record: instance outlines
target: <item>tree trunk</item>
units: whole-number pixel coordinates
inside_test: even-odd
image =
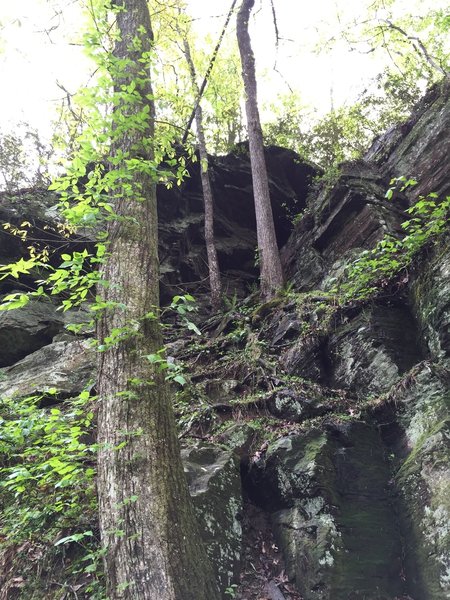
[[[204,202],[204,231],[208,262],[209,277],[211,296],[211,302],[214,309],[220,308],[221,302],[221,286],[220,271],[214,237],[214,202],[212,189],[209,172],[209,163],[203,126],[202,111],[199,99],[195,113],[195,118],[197,131],[200,162],[201,179]],[[184,43],[184,52],[189,68],[194,89],[198,96],[199,90],[196,80],[196,73],[190,50],[189,42],[185,38]]]
[[[120,39],[116,45],[113,62],[121,67],[121,75],[115,82],[115,94],[125,91],[122,86],[136,85],[132,100],[125,95],[122,104],[116,100],[111,160],[122,179],[112,194],[117,218],[109,225],[109,257],[102,269],[102,278],[107,282],[102,288],[103,300],[114,306],[101,317],[98,327],[99,343],[106,346],[106,350],[99,354],[98,392],[100,400],[98,424],[98,485],[100,528],[105,557],[108,596],[112,600],[216,600],[219,596],[200,536],[183,469],[172,409],[166,382],[145,357],[163,347],[158,318],[158,279],[156,187],[151,175],[154,110],[148,64],[139,61],[144,52],[149,52],[152,36],[146,0],[115,0],[120,9],[116,15]],[[108,347],[108,338],[119,336],[119,341]],[[124,127],[123,115],[133,123]]]
[[[270,198],[268,179],[264,153],[263,138],[257,100],[257,87],[255,69],[255,62],[248,30],[248,24],[251,11],[254,5],[254,0],[243,0],[237,18],[237,36],[242,66],[243,79],[246,97],[246,110],[252,175],[255,206],[260,274],[261,295],[266,299],[270,299],[283,286],[283,275],[276,237]]]

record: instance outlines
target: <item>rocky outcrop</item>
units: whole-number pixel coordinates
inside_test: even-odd
[[[344,264],[359,250],[370,248],[388,232],[395,235],[401,231],[400,224],[406,219],[403,209],[420,196],[435,191],[441,198],[450,193],[450,187],[447,158],[450,150],[450,140],[448,134],[450,124],[449,81],[444,81],[429,91],[416,108],[410,119],[376,141],[362,160],[344,164],[336,181],[311,192],[304,218],[299,221],[282,252],[286,273],[299,289],[306,290],[316,287],[327,289],[334,286]],[[417,179],[418,184],[408,190],[407,195],[398,194],[393,201],[386,201],[385,194],[391,178],[400,176]]]
[[[408,121],[393,128],[374,142],[367,154],[366,158],[382,168],[385,173],[393,177],[403,176],[415,178],[418,182],[417,186],[411,192],[413,198],[417,198],[421,194],[426,194],[433,191],[442,197],[450,193],[450,184],[448,176],[448,157],[450,149],[450,140],[448,133],[450,126],[450,107],[448,101],[450,82],[447,76],[440,84],[433,87],[417,105]]]
[[[271,511],[275,534],[285,556],[287,569],[305,600],[363,598],[381,599],[398,597],[405,590],[401,575],[402,568],[400,539],[393,507],[393,496],[389,484],[390,472],[377,429],[362,422],[342,422],[323,429],[312,429],[306,434],[283,437],[270,445],[263,459],[254,464],[249,474],[249,487],[252,493],[259,492],[254,500]]]
[[[241,561],[242,529],[241,525],[242,503],[242,490],[238,458],[231,450],[223,449],[216,445],[203,443],[193,448],[189,447],[182,451],[182,457],[191,495],[193,499],[201,530],[208,554],[215,570],[220,589],[224,592],[238,578]]]
[[[433,254],[427,256],[425,264],[417,269],[410,288],[412,307],[420,329],[420,337],[423,341],[426,351],[435,359],[450,357],[450,244],[443,244],[435,250]]]
[[[172,324],[168,330],[171,360],[186,364],[188,383],[177,397],[176,408],[182,427],[184,465],[204,538],[224,595],[240,580],[254,583],[237,591],[237,599],[252,600],[265,595],[308,600],[443,600],[450,597],[450,434],[449,430],[450,336],[450,257],[448,234],[429,244],[397,285],[388,285],[369,302],[353,301],[342,306],[330,292],[342,276],[346,264],[363,249],[370,249],[387,233],[399,237],[406,208],[422,193],[449,191],[450,175],[443,157],[448,150],[449,86],[446,82],[430,91],[407,122],[376,141],[363,160],[344,165],[336,182],[319,185],[313,182],[317,169],[299,161],[293,153],[275,147],[266,151],[277,234],[290,287],[271,302],[255,306],[255,296],[231,303],[225,315],[207,317],[203,325],[206,338],[192,337]],[[0,394],[10,400],[26,394],[40,395],[42,408],[71,398],[94,383],[94,352],[85,334],[75,335],[64,328],[74,317],[60,314],[51,303],[31,302],[22,313],[0,313]],[[219,258],[226,288],[242,296],[257,277],[254,263],[255,229],[249,161],[244,144],[238,154],[212,159]],[[189,166],[189,179],[179,188],[159,189],[160,247],[164,299],[180,288],[202,295],[206,270],[202,223],[202,202],[197,163]],[[69,242],[59,236],[53,198],[31,197],[28,190],[22,215],[11,198],[2,197],[1,216],[18,227],[27,218],[33,236],[52,227],[52,249]],[[6,263],[26,254],[24,242],[4,230],[0,238],[0,262]],[[389,202],[384,196],[391,177],[401,175],[418,179],[419,185]],[[2,293],[34,285],[33,275],[20,281],[2,280]],[[257,510],[264,527],[248,536],[248,521]],[[291,215],[300,214],[292,226]]]
[[[256,238],[256,223],[252,191],[251,171],[247,144],[241,144],[235,153],[221,157],[211,157],[210,165],[214,198],[214,217],[215,239],[220,267],[226,293],[231,295],[236,291],[241,295],[245,294],[257,275],[255,260]],[[158,206],[160,226],[160,255],[163,289],[163,297],[177,293],[177,285],[189,290],[193,285],[197,293],[201,291],[208,274],[203,232],[203,201],[199,171],[199,162],[189,166],[189,177],[180,188],[158,188]],[[293,151],[271,146],[265,153],[274,218],[279,247],[283,246],[291,233],[293,217],[306,208],[306,199],[314,178],[320,174],[320,169],[302,161]]]
[[[336,328],[328,338],[329,359],[332,366],[331,378],[334,386],[340,388],[348,388],[359,397],[366,398],[379,395],[389,390],[392,385],[397,382],[400,376],[421,360],[422,356],[418,341],[416,325],[408,309],[403,306],[387,305],[382,304],[369,307],[362,310],[348,322]]]
[[[450,598],[450,531],[448,525],[450,521],[450,480],[449,467],[450,445],[449,417],[450,395],[449,389],[450,377],[450,365],[425,363],[419,365],[391,391],[390,398],[397,405],[395,427],[391,419],[381,421],[381,430],[392,461],[395,487],[399,495],[398,514],[404,541],[404,559],[405,571],[408,575],[408,588],[412,598],[427,599]]]

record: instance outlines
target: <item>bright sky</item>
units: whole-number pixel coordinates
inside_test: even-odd
[[[329,110],[332,93],[335,106],[352,100],[381,66],[372,56],[352,52],[342,43],[331,53],[316,54],[313,48],[324,42],[336,26],[337,5],[349,19],[362,12],[367,0],[317,0],[308,3],[297,0],[274,0],[280,36],[283,40],[276,56],[275,49],[275,37],[271,9],[269,0],[257,0],[251,25],[251,33],[258,69],[264,75],[259,84],[260,100],[268,102],[280,92],[288,91],[286,80],[291,87],[299,91],[304,102],[323,112]],[[79,46],[71,44],[80,25],[78,0],[0,0],[0,61],[3,87],[0,97],[0,129],[8,129],[8,125],[25,120],[45,134],[50,131],[50,124],[63,94],[57,86],[58,81],[72,92],[88,81],[89,66]],[[187,0],[190,14],[195,18],[195,25],[202,34],[209,32],[217,38],[232,0]],[[55,8],[61,4],[65,7],[61,16]],[[279,72],[274,71],[275,60]]]

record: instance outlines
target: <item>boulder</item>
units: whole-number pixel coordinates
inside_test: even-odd
[[[1,371],[0,390],[0,395],[8,397],[22,397],[30,395],[41,395],[45,398],[49,389],[55,388],[57,392],[52,398],[62,399],[76,397],[95,377],[96,353],[89,340],[76,340],[72,341],[61,341],[44,346],[13,365],[5,368]]]
[[[50,302],[42,302],[32,301],[22,308],[0,312],[0,367],[9,366],[51,342],[53,337],[64,329],[65,321],[63,313],[56,310],[55,306]]]

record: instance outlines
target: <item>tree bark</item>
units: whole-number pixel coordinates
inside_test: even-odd
[[[158,300],[159,296],[157,242],[156,186],[148,168],[153,159],[154,107],[148,66],[139,61],[143,52],[149,52],[152,36],[147,0],[116,0],[115,5],[120,8],[116,16],[120,37],[114,52],[114,60],[122,65],[122,73],[114,85],[117,94],[133,81],[137,88],[132,102],[126,99],[115,108],[116,122],[111,158],[114,163],[125,153],[116,167],[122,179],[113,193],[114,208],[118,216],[109,226],[109,258],[102,268],[102,279],[108,282],[101,288],[102,299],[114,307],[101,317],[98,326],[99,343],[107,346],[109,337],[119,334],[120,340],[99,354],[98,392],[100,401],[98,424],[98,485],[100,530],[105,556],[108,596],[112,600],[214,600],[220,597],[199,533],[183,469],[174,419],[166,381],[144,357],[161,349],[162,341],[158,318]],[[127,118],[148,115],[145,131],[138,119],[124,128],[120,110]],[[134,168],[141,160],[142,168]]]
[[[260,274],[261,296],[266,299],[270,299],[283,286],[283,275],[276,237],[270,198],[267,170],[265,161],[263,139],[257,99],[257,87],[255,69],[255,61],[248,30],[248,24],[251,11],[254,5],[254,0],[243,0],[237,16],[237,38],[241,58],[243,79],[246,98],[245,104],[246,109],[250,156],[255,206]]]
[[[197,131],[200,162],[200,169],[204,203],[204,232],[208,263],[209,279],[211,295],[211,302],[214,309],[219,309],[221,304],[222,294],[220,272],[217,253],[214,236],[214,201],[210,177],[208,156],[203,126],[202,109],[199,100],[195,112],[195,118]],[[196,80],[196,73],[190,50],[189,42],[185,38],[184,43],[184,51],[191,75],[192,84],[198,96],[199,90]]]

